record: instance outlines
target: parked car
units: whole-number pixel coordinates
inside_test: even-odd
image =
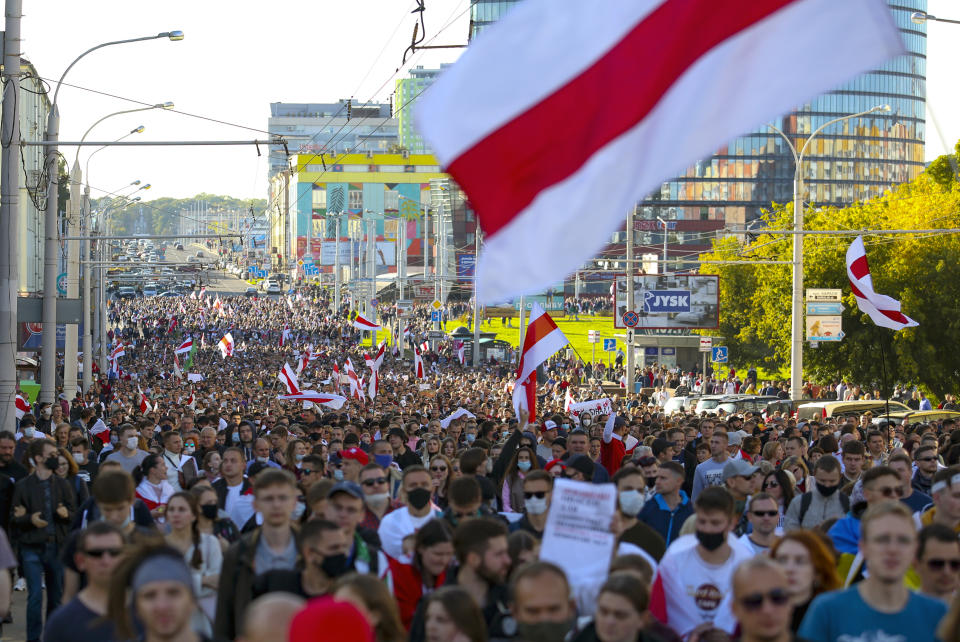
[[[257,289],[254,287],[247,287],[244,292],[244,296],[249,297],[255,297],[259,294],[258,293]]]
[[[116,297],[119,299],[136,298],[137,294],[136,290],[132,287],[126,286],[122,286],[117,290]]]
[[[873,400],[860,400],[856,401],[833,401],[811,402],[800,405],[797,410],[797,420],[809,421],[813,419],[824,419],[836,416],[841,417],[853,416],[858,417],[868,410],[875,414],[885,413],[888,402],[891,415],[900,412],[908,413],[913,411],[907,406],[897,401]]]
[[[281,294],[282,290],[278,282],[272,281],[267,283],[266,292],[269,294]]]

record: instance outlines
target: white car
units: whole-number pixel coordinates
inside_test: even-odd
[[[270,281],[267,283],[266,290],[267,294],[281,294],[282,292],[280,285],[275,281]]]

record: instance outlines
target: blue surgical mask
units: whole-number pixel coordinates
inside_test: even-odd
[[[379,455],[374,455],[374,459],[375,463],[385,469],[390,467],[393,462],[393,456],[389,454],[381,454]]]
[[[473,443],[477,436],[471,433],[467,433],[465,437],[467,443]]]
[[[527,461],[518,461],[517,464],[518,469],[526,473],[531,467],[531,463],[528,459]]]
[[[342,470],[340,469],[336,469],[334,470],[333,479],[336,481],[342,481],[344,478],[344,474]]]
[[[239,433],[235,432],[232,435],[232,440],[235,444],[240,442],[240,437]]]

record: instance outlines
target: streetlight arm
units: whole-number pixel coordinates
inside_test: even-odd
[[[808,144],[822,131],[827,127],[838,122],[859,117],[878,111],[889,111],[889,107],[885,105],[878,105],[861,112],[840,117],[828,121],[816,129],[805,141],[799,153],[798,162],[802,162]]]
[[[783,131],[772,124],[768,123],[766,126],[773,130],[777,133],[784,139],[792,153],[796,164],[798,164],[799,161],[796,148],[790,139],[786,135]]]
[[[165,37],[174,39],[174,34],[179,32],[164,32],[156,35],[106,42],[95,46],[85,51],[76,58],[65,70],[58,81],[55,90],[51,109],[55,108],[60,87],[65,77],[70,70],[77,62],[88,54],[99,49],[110,46],[163,38]],[[183,38],[181,33],[178,39]]]

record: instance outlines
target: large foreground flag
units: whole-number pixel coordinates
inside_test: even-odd
[[[478,299],[483,304],[545,289],[597,254],[636,203],[689,164],[710,155],[734,137],[787,112],[804,101],[901,52],[903,43],[884,0],[612,0],[598,3],[577,0],[525,0],[474,41],[450,70],[441,75],[418,103],[415,121],[445,168],[466,192],[486,235],[477,270]]]
[[[382,330],[382,327],[376,323],[369,320],[359,314],[357,314],[353,324],[358,329],[366,331],[378,331]]]
[[[297,376],[288,363],[285,362],[277,377],[285,387],[288,394],[296,394],[300,392],[299,384]]]
[[[530,312],[530,319],[525,333],[523,347],[513,392],[513,405],[518,418],[522,407],[528,410],[530,421],[536,419],[536,368],[569,342],[567,338],[559,329],[553,320],[537,303],[533,303]]]
[[[876,293],[873,288],[872,279],[866,256],[862,237],[858,236],[850,245],[846,254],[847,273],[853,293],[856,298],[859,309],[870,317],[876,325],[896,330],[917,326],[917,322],[904,315],[900,310],[901,306],[899,301],[890,297]]]
[[[332,394],[320,393],[314,391],[304,390],[294,394],[282,395],[278,396],[279,400],[308,401],[314,404],[327,406],[336,409],[340,409],[346,401],[346,397]]]

